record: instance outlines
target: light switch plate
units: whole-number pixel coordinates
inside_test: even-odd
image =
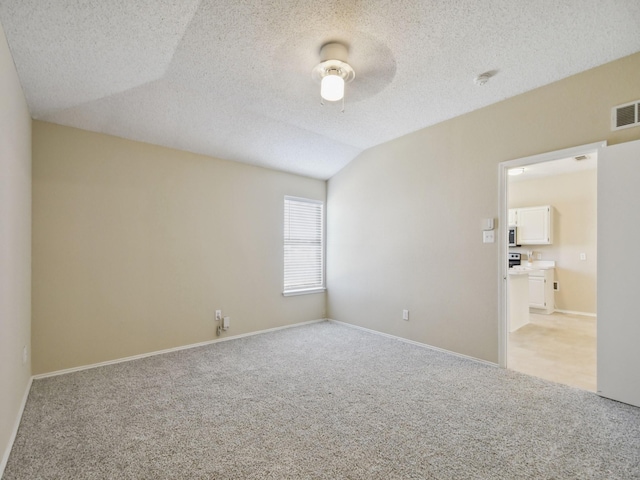
[[[494,243],[495,241],[495,231],[491,230],[489,231],[483,231],[483,243]]]

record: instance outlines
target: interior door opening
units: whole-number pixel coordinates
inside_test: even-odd
[[[500,364],[504,367],[548,380],[595,392],[597,388],[596,354],[597,350],[596,305],[597,279],[597,167],[599,143],[527,158],[501,164],[501,224],[505,226],[501,252],[504,320],[502,324]]]

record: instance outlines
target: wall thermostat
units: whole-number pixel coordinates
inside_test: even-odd
[[[494,218],[484,218],[482,224],[482,230],[486,231],[493,230],[494,230]]]

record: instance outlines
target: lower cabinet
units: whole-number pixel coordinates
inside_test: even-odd
[[[529,274],[529,306],[532,313],[540,313],[549,314],[554,312],[555,303],[553,286],[554,276],[554,270],[552,269],[534,271]]]

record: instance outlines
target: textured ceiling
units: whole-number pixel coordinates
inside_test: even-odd
[[[331,177],[364,149],[610,61],[640,51],[640,0],[483,0],[327,0],[320,2],[293,0],[0,0],[0,16],[33,118],[324,179]],[[320,105],[319,87],[311,78],[311,70],[319,61],[319,47],[335,39],[349,46],[349,62],[356,71],[356,80],[346,87],[346,113],[341,113],[339,104]],[[488,70],[498,72],[487,85],[474,86],[473,77]]]
[[[547,177],[582,172],[586,170],[593,170],[597,168],[597,152],[587,155],[587,158],[579,161],[573,157],[527,165],[524,172],[520,175],[508,176],[509,183],[514,183],[538,179]]]

